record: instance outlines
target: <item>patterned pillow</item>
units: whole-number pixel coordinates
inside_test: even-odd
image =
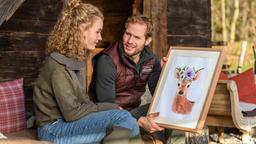
[[[13,132],[21,130],[25,128],[25,109],[24,102],[23,83],[23,78],[15,80],[4,82],[0,82],[0,132],[5,133]]]

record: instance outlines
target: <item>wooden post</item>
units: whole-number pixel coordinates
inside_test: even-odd
[[[160,58],[167,55],[168,50],[169,48],[167,45],[167,0],[144,0],[143,6],[143,14],[151,18],[153,25],[154,30],[153,31],[153,38],[151,46],[151,49],[153,52],[155,54]]]
[[[25,0],[2,0],[0,3],[1,10],[0,13],[0,26],[4,21],[8,21],[12,16],[15,12],[20,6],[24,1]]]
[[[143,5],[143,1],[141,0],[134,0],[133,7],[133,12],[131,13],[136,14],[142,14]]]

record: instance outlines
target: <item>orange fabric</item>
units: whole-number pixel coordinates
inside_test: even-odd
[[[219,78],[219,80],[229,80],[228,76],[223,72],[221,72]]]
[[[238,89],[238,93],[240,101],[246,102],[248,103],[252,103],[256,104],[256,87],[255,83],[254,76],[253,68],[250,69],[242,73],[237,75],[230,78],[230,80],[234,80],[236,83]]]

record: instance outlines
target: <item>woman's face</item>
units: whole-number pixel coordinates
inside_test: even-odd
[[[81,32],[81,45],[84,49],[85,50],[91,50],[95,49],[96,44],[100,41],[102,40],[101,33],[103,26],[103,20],[100,18],[95,16],[93,24],[88,28],[88,24],[86,23],[80,24],[79,28]]]

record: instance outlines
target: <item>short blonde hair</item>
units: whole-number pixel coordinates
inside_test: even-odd
[[[134,23],[145,24],[147,27],[145,34],[144,34],[146,38],[151,37],[152,37],[153,33],[153,26],[150,18],[147,17],[143,15],[133,15],[129,17],[126,21],[125,25],[125,29],[127,29],[129,23]]]
[[[104,17],[101,11],[96,7],[90,4],[85,4],[78,0],[69,0],[69,2],[66,7],[64,7],[59,18],[58,18],[57,22],[52,30],[48,39],[47,49],[47,53],[58,52],[68,57],[72,57],[77,59],[80,60],[84,60],[88,58],[89,52],[90,51],[84,52],[85,51],[80,48],[80,41],[79,32],[80,34],[79,26],[80,24],[85,23],[89,24],[87,28],[89,28],[95,21],[95,17],[100,17],[103,21]]]

